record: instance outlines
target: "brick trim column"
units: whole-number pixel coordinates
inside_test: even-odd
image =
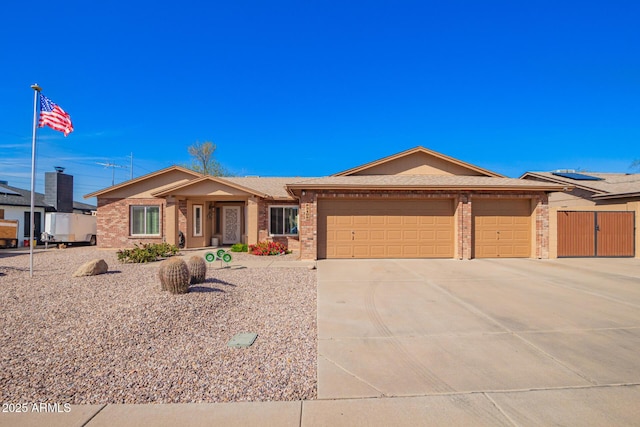
[[[317,195],[315,192],[303,191],[300,198],[299,226],[300,248],[300,258],[303,260],[317,260]]]
[[[461,226],[459,230],[460,236],[460,244],[461,249],[460,253],[461,259],[469,260],[472,256],[472,241],[473,243],[472,234],[472,200],[469,194],[461,194],[461,204],[460,208],[462,209],[460,216],[460,224]]]
[[[547,194],[543,194],[543,195],[536,197],[537,203],[535,210],[536,219],[535,223],[536,229],[536,258],[545,259],[549,259],[549,211],[548,198]]]

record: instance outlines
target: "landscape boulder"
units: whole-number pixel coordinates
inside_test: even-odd
[[[85,263],[81,266],[73,273],[73,277],[92,276],[106,273],[108,270],[108,266],[106,262],[102,259],[95,259]]]

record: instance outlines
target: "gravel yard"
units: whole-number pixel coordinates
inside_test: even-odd
[[[63,249],[37,250],[34,256],[34,278],[29,278],[28,252],[0,251],[0,400],[13,403],[52,402],[79,404],[124,403],[175,403],[312,399],[316,397],[316,272],[304,268],[266,268],[272,258],[242,254],[233,259],[241,263],[242,259],[265,260],[265,267],[244,268],[239,265],[221,269],[216,261],[209,265],[206,283],[192,286],[188,294],[177,295],[161,292],[157,274],[159,264],[120,264],[114,251],[85,246]],[[73,278],[72,274],[83,262],[101,257],[109,264],[109,273],[100,276]],[[248,349],[227,348],[226,344],[234,334],[253,331],[259,335],[256,342]]]

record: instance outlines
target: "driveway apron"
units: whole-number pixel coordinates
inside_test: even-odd
[[[634,388],[631,394],[635,398],[640,380],[640,291],[640,259],[560,260],[502,259],[498,260],[322,260],[318,264],[318,399],[349,399],[383,397],[444,395],[483,393],[495,406],[500,400],[516,419],[526,419],[527,413],[517,413],[518,397],[509,393],[552,390],[561,395],[566,390],[582,390],[587,395],[597,394],[601,388],[625,385]],[[607,395],[616,395],[613,389]]]

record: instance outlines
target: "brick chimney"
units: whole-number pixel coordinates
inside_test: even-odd
[[[55,167],[56,172],[45,172],[45,203],[55,208],[57,212],[73,213],[73,176],[71,175],[64,174],[64,167]]]

